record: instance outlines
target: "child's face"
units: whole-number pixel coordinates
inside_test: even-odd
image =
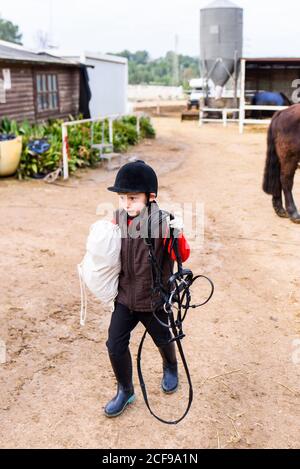
[[[128,214],[129,216],[133,217],[138,216],[145,206],[146,206],[147,202],[147,197],[145,193],[130,193],[126,194],[119,194],[119,202],[120,208],[125,210]],[[155,195],[151,194],[150,199],[152,202],[155,198]]]

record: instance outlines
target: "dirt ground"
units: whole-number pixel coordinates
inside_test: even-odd
[[[135,371],[136,401],[120,418],[109,420],[103,415],[103,407],[114,394],[115,382],[110,368],[105,345],[110,316],[93,297],[89,299],[87,325],[82,329],[79,324],[80,296],[76,265],[81,261],[90,224],[97,220],[96,209],[99,203],[108,202],[116,203],[115,196],[105,190],[114,181],[115,173],[102,169],[83,171],[63,186],[47,185],[42,182],[21,182],[11,179],[0,180],[0,273],[0,337],[7,347],[7,363],[0,366],[0,447],[5,448],[291,448],[300,447],[300,339],[300,227],[274,215],[270,199],[261,190],[266,141],[266,131],[247,131],[242,137],[235,126],[225,129],[218,125],[207,125],[200,129],[195,121],[182,123],[176,118],[161,118],[153,120],[159,136],[155,141],[145,142],[131,151],[154,166],[158,173],[161,187],[158,201],[161,207],[171,200],[205,203],[205,241],[203,246],[193,243],[193,252],[187,264],[194,272],[208,274],[215,282],[216,292],[212,302],[201,310],[192,310],[186,320],[184,345],[194,384],[194,402],[189,416],[178,426],[168,427],[154,420],[145,407]],[[181,366],[181,387],[176,395],[164,396],[160,390],[161,368],[160,357],[149,339],[143,359],[145,376],[154,409],[165,418],[178,417],[184,410],[187,400],[187,383]],[[132,353],[135,358],[142,330],[139,326],[132,335]],[[295,197],[300,207],[300,174],[296,178]],[[199,285],[194,298],[199,300],[206,287]]]

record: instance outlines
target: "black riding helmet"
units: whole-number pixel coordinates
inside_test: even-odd
[[[138,160],[138,161],[126,164],[118,172],[114,186],[108,188],[109,191],[119,193],[144,193],[148,194],[153,193],[158,194],[158,180],[155,171],[148,165],[142,160]]]

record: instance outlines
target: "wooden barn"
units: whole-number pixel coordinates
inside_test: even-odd
[[[40,122],[48,119],[65,118],[70,115],[76,116],[80,111],[80,97],[81,65],[72,61],[44,53],[35,53],[24,48],[4,41],[0,41],[0,119],[5,117],[19,121]]]
[[[242,78],[245,83],[245,93],[246,97],[252,97],[256,92],[263,91],[268,91],[283,92],[292,102],[295,91],[299,86],[300,72],[300,58],[294,58],[244,58],[241,60]]]
[[[300,58],[292,57],[288,58],[241,58],[240,88],[239,125],[240,133],[243,133],[244,124],[269,124],[271,116],[277,111],[283,109],[288,105],[300,102]],[[264,91],[282,93],[290,100],[284,106],[272,105],[251,105],[252,99],[255,93]],[[253,118],[253,113],[257,111],[267,112],[270,117],[269,119],[261,119]]]

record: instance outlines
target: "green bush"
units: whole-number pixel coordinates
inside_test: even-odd
[[[0,133],[21,135],[23,139],[23,146],[21,159],[17,174],[18,178],[22,179],[39,175],[45,175],[59,168],[62,157],[62,120],[49,120],[48,122],[40,124],[31,124],[26,121],[20,124],[15,121],[4,118],[0,124]],[[94,167],[99,162],[98,151],[91,148],[91,141],[92,123],[85,123],[75,126],[68,127],[69,154],[69,170],[72,175],[78,168],[89,167]],[[114,151],[119,152],[126,152],[130,146],[135,145],[139,142],[139,136],[137,132],[137,118],[134,116],[127,116],[113,122],[114,132]],[[45,138],[50,144],[50,148],[47,152],[40,156],[35,156],[31,154],[28,148],[29,140]],[[102,135],[104,132],[104,141],[109,142],[109,123],[107,121],[95,123],[93,127],[93,143],[102,143]],[[146,117],[142,117],[140,121],[140,138],[155,138],[155,132],[151,124],[150,119]],[[75,118],[69,116],[70,121]]]
[[[155,138],[156,136],[155,130],[152,125],[150,119],[146,117],[142,117],[140,120],[140,132],[141,138]]]

